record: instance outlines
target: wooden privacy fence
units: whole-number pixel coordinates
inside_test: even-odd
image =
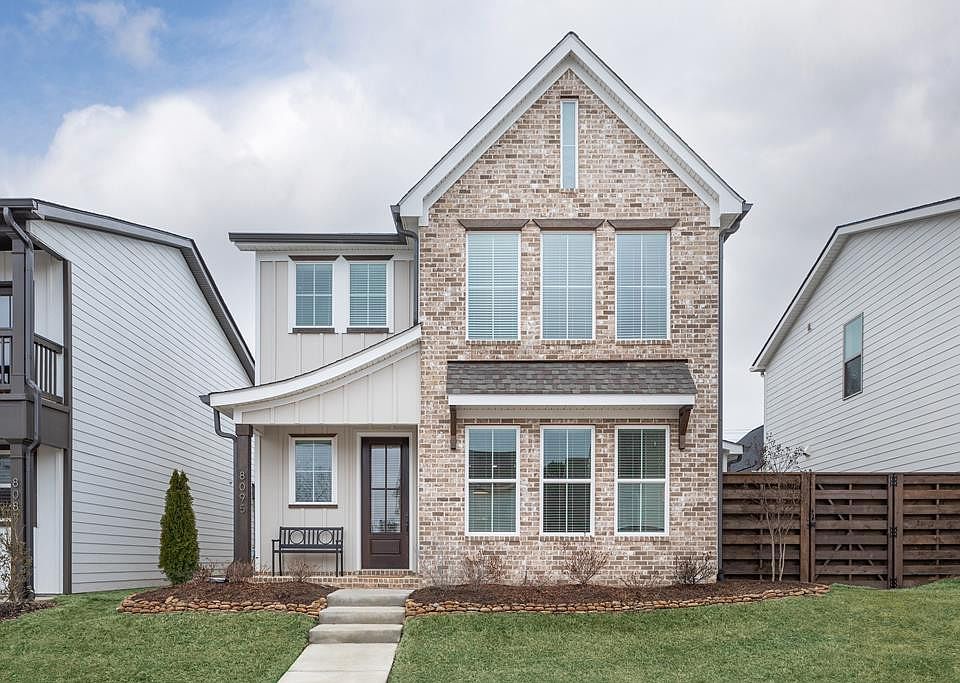
[[[778,510],[783,544],[783,580],[849,583],[879,587],[909,586],[960,574],[960,474],[919,473],[915,474],[805,473],[772,474],[742,473],[723,475],[721,568],[725,579],[769,579],[771,574],[770,509]]]

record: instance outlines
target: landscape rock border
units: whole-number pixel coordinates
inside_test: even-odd
[[[807,586],[792,587],[787,589],[769,589],[758,592],[734,595],[719,595],[680,600],[623,601],[618,600],[583,603],[569,603],[547,604],[523,603],[488,604],[453,601],[446,601],[426,604],[409,599],[405,602],[405,617],[410,618],[435,614],[472,613],[579,613],[638,612],[726,604],[746,603],[785,598],[822,595],[829,591],[829,585],[814,584]]]
[[[317,618],[327,604],[326,598],[322,597],[308,604],[300,603],[288,603],[264,601],[249,601],[235,602],[215,600],[186,600],[170,597],[162,601],[136,599],[132,595],[123,600],[117,611],[122,613],[149,614],[180,613],[189,611],[206,612],[239,613],[263,611],[271,611],[303,614]]]

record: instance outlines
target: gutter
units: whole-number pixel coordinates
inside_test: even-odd
[[[413,327],[419,323],[419,275],[420,243],[418,234],[403,227],[400,212],[400,204],[395,204],[390,207],[396,230],[401,237],[412,239],[416,244],[414,252],[414,268],[412,292],[413,300]]]

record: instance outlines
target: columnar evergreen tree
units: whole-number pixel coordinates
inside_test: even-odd
[[[173,585],[181,584],[191,579],[199,567],[199,549],[195,515],[192,506],[192,498],[185,472],[174,470],[166,495],[165,508],[161,521],[161,530],[159,566]]]

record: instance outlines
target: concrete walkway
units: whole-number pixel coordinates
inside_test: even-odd
[[[341,589],[327,595],[328,607],[320,612],[319,624],[311,629],[307,646],[288,671],[281,678],[279,683],[323,683],[333,681],[340,683],[385,683],[389,674],[402,629],[404,614],[404,601],[411,591],[378,589]]]

